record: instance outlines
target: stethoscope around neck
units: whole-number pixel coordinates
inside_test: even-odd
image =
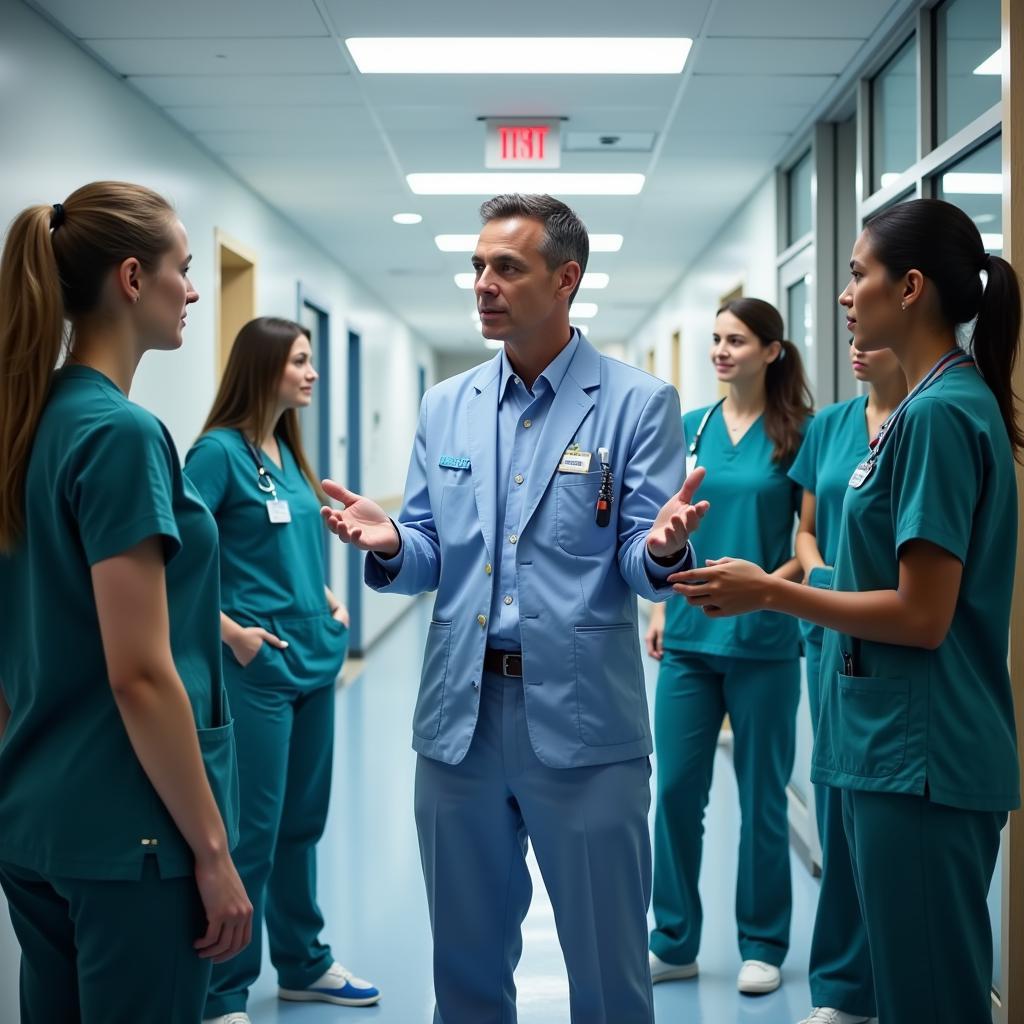
[[[258,472],[257,485],[260,491],[270,496],[273,500],[277,500],[276,487],[273,481],[265,467],[259,454],[253,443],[243,433],[243,438],[247,448],[256,466]]]

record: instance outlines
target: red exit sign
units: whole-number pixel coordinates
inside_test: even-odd
[[[519,169],[542,168],[556,168],[560,166],[560,120],[516,119],[488,119],[485,149],[485,166],[489,168]]]

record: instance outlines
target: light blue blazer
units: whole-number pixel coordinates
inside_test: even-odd
[[[678,397],[673,387],[635,368],[601,355],[582,337],[547,414],[530,471],[516,551],[526,713],[532,746],[542,763],[557,769],[607,763],[649,755],[652,745],[638,628],[636,593],[657,602],[671,596],[671,587],[651,581],[644,563],[645,538],[660,508],[681,486],[685,467]],[[366,560],[365,579],[373,590],[411,595],[437,589],[413,724],[413,748],[421,754],[454,765],[468,752],[476,725],[491,602],[500,545],[509,538],[496,535],[496,449],[500,354],[487,364],[437,384],[424,395],[399,525],[403,548],[403,561],[393,577],[372,554]],[[597,449],[608,447],[614,476],[614,500],[610,526],[596,526],[595,513],[601,475]],[[589,474],[556,471],[564,452],[574,442],[593,455]]]

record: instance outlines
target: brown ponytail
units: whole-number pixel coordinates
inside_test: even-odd
[[[764,347],[777,340],[781,347],[779,356],[767,367],[765,383],[766,401],[764,416],[765,432],[773,443],[772,461],[782,463],[793,458],[800,447],[805,423],[813,411],[813,402],[799,349],[790,341],[783,339],[784,327],[781,315],[775,307],[766,301],[754,298],[742,297],[726,303],[717,313],[727,312],[741,320],[758,338]]]
[[[164,198],[140,186],[117,182],[97,182],[78,189],[59,207],[35,206],[27,208],[12,222],[0,261],[0,552],[11,552],[25,528],[24,488],[33,439],[49,393],[53,373],[62,353],[65,317],[72,321],[96,307],[107,271],[127,258],[136,257],[146,269],[153,269],[172,244],[173,211]]]

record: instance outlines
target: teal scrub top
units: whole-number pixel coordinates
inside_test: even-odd
[[[844,788],[926,795],[935,802],[964,809],[1004,811],[1020,806],[1015,722],[1007,657],[1017,524],[1016,487],[1012,452],[995,397],[972,365],[948,370],[910,402],[866,482],[846,492],[832,586],[835,591],[854,592],[897,589],[901,546],[914,539],[927,540],[953,554],[964,566],[952,627],[937,650],[859,641],[826,629],[823,648],[821,711],[812,761],[812,781]],[[853,658],[853,674],[844,674],[843,651]]]
[[[233,731],[224,694],[220,653],[217,529],[206,507],[181,472],[171,438],[160,420],[132,402],[103,374],[81,365],[58,370],[34,439],[26,477],[26,532],[14,551],[0,558],[0,590],[6,596],[0,623],[0,682],[12,714],[0,744],[0,860],[53,876],[83,879],[139,879],[146,855],[155,855],[162,878],[191,875],[194,857],[134,753],[112,693],[102,645],[90,567],[122,553],[150,537],[161,537],[165,554],[171,651],[192,707],[206,769],[233,846],[237,836],[237,784]]]
[[[325,592],[323,563],[324,529],[320,515],[320,501],[283,439],[278,443],[283,466],[279,468],[264,451],[258,453],[275,486],[278,499],[288,502],[291,522],[271,523],[267,513],[268,494],[259,489],[257,465],[240,431],[220,427],[201,436],[186,456],[185,470],[216,519],[220,537],[222,609],[243,626],[262,626],[290,644],[285,650],[263,643],[253,661],[241,669],[229,648],[223,650],[227,668],[244,672],[249,679],[304,688],[332,685],[345,660],[349,631],[331,616]]]
[[[862,396],[821,409],[807,427],[801,447],[789,472],[790,479],[815,496],[815,533],[818,546],[827,567],[813,570],[808,581],[811,585],[829,589],[839,536],[843,504],[851,474],[870,451],[866,414],[868,397]],[[823,633],[821,626],[801,621],[801,628],[804,638],[820,645]]]
[[[693,540],[697,567],[707,559],[730,556],[751,561],[771,571],[792,558],[794,529],[802,494],[801,488],[786,475],[790,464],[772,461],[773,444],[764,431],[763,416],[753,423],[737,444],[732,444],[720,405],[711,415],[700,440],[696,464],[707,468],[707,476],[698,496],[712,504]],[[796,659],[800,654],[799,625],[793,618],[774,612],[757,612],[729,618],[709,619],[701,609],[690,607],[681,596],[667,601],[663,647],[676,651],[768,660]],[[683,415],[685,452],[708,407]]]

